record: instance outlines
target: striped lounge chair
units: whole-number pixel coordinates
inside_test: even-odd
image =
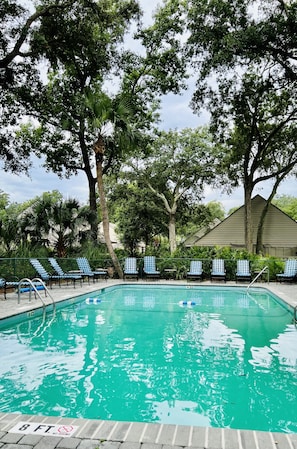
[[[137,263],[137,259],[134,257],[129,257],[125,259],[124,274],[124,279],[129,278],[135,278],[138,280],[138,274]]]
[[[277,281],[282,282],[292,282],[297,279],[297,259],[288,259],[285,264],[284,271],[283,273],[280,273],[276,275]]]
[[[7,298],[7,291],[9,288],[13,288],[17,289],[20,294],[24,291],[32,291],[32,283],[36,289],[43,289],[41,282],[36,279],[30,280],[30,282],[24,279],[20,280],[13,280],[15,281],[9,280],[9,281],[3,278],[0,278],[0,287],[3,291],[5,301]]]
[[[190,269],[187,273],[187,279],[190,280],[202,280],[203,270],[202,265],[202,261],[194,260],[196,261],[191,261],[190,265]]]
[[[107,270],[92,270],[90,265],[88,259],[84,257],[81,257],[76,259],[77,264],[82,276],[84,277],[88,277],[88,279],[92,278],[94,283],[96,279],[102,278],[107,279],[108,275]]]
[[[160,276],[160,270],[159,272],[156,268],[156,260],[155,256],[145,256],[144,259],[144,266],[143,271],[146,278],[159,278]]]
[[[51,286],[53,282],[58,282],[60,286],[60,284],[61,280],[65,277],[54,274],[50,274],[44,267],[39,260],[35,258],[31,258],[30,261],[31,264],[37,274],[42,280],[45,284],[49,284]]]
[[[224,259],[213,259],[212,261],[211,280],[211,281],[218,280],[226,282],[226,275],[225,264]]]
[[[48,258],[48,260],[50,264],[60,278],[60,279],[65,280],[68,284],[68,281],[72,281],[74,287],[77,280],[81,281],[80,282],[80,285],[82,285],[82,276],[79,274],[69,273],[65,273],[59,264],[56,259],[52,258]]]
[[[237,263],[237,268],[235,276],[236,278],[236,282],[242,281],[246,281],[250,282],[251,281],[251,277],[250,264],[248,260],[238,260]]]
[[[0,278],[0,289],[4,290],[3,291],[5,301],[7,298],[7,290],[10,288],[18,288],[19,284],[19,281],[7,281],[6,279],[2,278]]]

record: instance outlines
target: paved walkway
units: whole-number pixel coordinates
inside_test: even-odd
[[[241,430],[188,426],[107,421],[34,416],[15,414],[0,414],[0,449],[52,449],[56,448],[65,449],[274,449],[297,449],[297,434],[288,434]],[[33,299],[30,303],[28,297],[23,296],[19,305],[16,293],[9,293],[6,301],[0,301],[0,319],[18,314],[22,312],[28,312],[40,307],[41,301]],[[50,291],[57,302],[110,285],[117,284],[121,281],[101,281],[100,283],[86,284],[75,289],[69,286],[61,287],[55,287]],[[271,290],[294,308],[297,304],[297,285],[269,283],[271,284],[256,284]],[[48,305],[52,300],[48,297],[44,299]]]

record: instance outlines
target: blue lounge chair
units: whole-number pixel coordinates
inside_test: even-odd
[[[18,280],[14,281],[7,281],[6,279],[2,278],[0,278],[0,288],[3,290],[4,296],[5,301],[7,298],[6,293],[7,295],[7,289],[12,287],[13,288],[17,288],[19,284],[19,282]]]
[[[76,259],[78,267],[80,271],[82,276],[85,276],[93,279],[93,282],[95,282],[95,279],[102,277],[107,280],[108,275],[107,270],[95,270],[95,271],[91,269],[88,259],[84,257],[81,257]]]
[[[221,280],[225,282],[226,282],[226,273],[224,261],[223,259],[213,259],[212,261],[211,280],[211,281],[216,280]]]
[[[136,278],[138,281],[138,274],[137,263],[137,259],[134,257],[130,257],[125,259],[124,274],[124,279],[129,278]]]
[[[48,260],[52,267],[60,278],[60,280],[66,280],[67,284],[69,280],[73,282],[74,287],[77,280],[81,281],[80,282],[80,285],[82,285],[82,276],[79,274],[77,274],[65,273],[58,263],[56,259],[52,258],[48,258]]]
[[[160,270],[159,272],[156,268],[156,260],[155,256],[145,256],[144,259],[144,266],[143,270],[145,277],[150,278],[159,278],[160,276]]]
[[[2,278],[0,278],[0,289],[3,290],[4,294],[4,299],[6,299],[6,280]]]
[[[13,288],[17,289],[21,293],[25,291],[32,291],[32,283],[36,289],[44,289],[43,285],[35,279],[29,282],[23,279],[21,280],[9,281],[3,278],[0,278],[0,289],[3,289],[4,297],[5,301],[7,298],[7,291],[9,288]]]
[[[251,277],[250,264],[248,260],[238,260],[237,263],[237,268],[235,276],[236,276],[236,282],[241,281],[246,281],[250,282],[251,281]]]
[[[297,279],[297,259],[288,259],[285,264],[284,272],[276,275],[278,281],[281,282],[292,282]]]
[[[191,261],[190,265],[190,269],[187,273],[187,279],[190,280],[202,280],[203,270],[202,265],[202,261],[200,261],[194,260],[196,261]]]
[[[47,283],[51,286],[53,282],[58,282],[60,286],[60,284],[61,280],[65,278],[63,276],[55,275],[48,273],[46,269],[43,266],[38,259],[35,258],[31,258],[30,261],[31,264],[38,275],[46,285]]]

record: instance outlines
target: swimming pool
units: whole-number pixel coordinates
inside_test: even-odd
[[[297,336],[290,309],[264,289],[246,289],[231,287],[127,285],[103,289],[90,297],[83,296],[57,311],[55,316],[48,314],[45,320],[40,316],[33,319],[11,322],[8,327],[3,322],[0,329],[0,353],[1,357],[0,376],[0,412],[17,412],[31,414],[164,423],[288,432],[297,432]]]

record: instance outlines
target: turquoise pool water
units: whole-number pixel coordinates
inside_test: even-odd
[[[297,432],[297,333],[292,321],[292,312],[264,289],[251,289],[247,295],[246,289],[225,287],[176,286],[142,285],[138,284],[107,288],[92,295],[98,302],[87,304],[86,298],[57,310],[56,314],[12,323],[8,326],[2,323],[0,329],[0,411],[88,418],[180,424],[287,432]]]

